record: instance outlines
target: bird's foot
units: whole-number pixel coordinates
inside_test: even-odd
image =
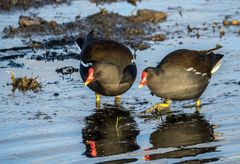
[[[149,113],[153,111],[154,110],[160,111],[160,112],[165,109],[168,109],[170,107],[171,101],[170,99],[166,99],[166,101],[165,99],[163,103],[157,103],[152,106],[152,107],[147,110],[146,109],[146,113]]]
[[[115,104],[116,106],[120,106],[121,102],[121,96],[115,96]]]

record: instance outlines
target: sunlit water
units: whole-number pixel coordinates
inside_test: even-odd
[[[184,34],[182,38],[174,37],[158,44],[152,43],[152,48],[142,51],[137,51],[138,78],[131,89],[122,96],[122,108],[113,107],[113,98],[102,97],[102,110],[95,110],[95,94],[84,86],[78,73],[63,77],[55,72],[56,68],[70,65],[77,68],[80,61],[71,59],[67,60],[50,62],[31,60],[28,56],[14,60],[19,63],[24,63],[24,68],[0,68],[0,163],[126,163],[131,162],[142,163],[148,161],[152,163],[205,162],[227,163],[232,162],[238,163],[240,156],[240,113],[239,109],[240,101],[240,63],[240,39],[238,35],[232,32],[238,28],[226,29],[226,35],[222,38],[208,31],[198,38]],[[139,113],[161,100],[151,95],[147,87],[137,90],[141,72],[146,67],[155,65],[168,53],[178,48],[201,49],[208,49],[213,47],[218,43],[224,47],[217,52],[225,54],[222,67],[212,78],[208,88],[201,97],[203,105],[200,112],[196,112],[194,107],[187,108],[183,106],[193,105],[193,101],[177,102],[172,103],[171,111],[162,116],[139,117]],[[165,11],[169,14],[167,21],[160,24],[163,31],[181,29],[186,29],[187,24],[201,27],[203,23],[222,22],[225,15],[232,14],[239,10],[240,3],[236,0],[227,1],[198,1],[194,2],[174,1],[144,0],[136,7],[124,2],[104,5],[108,10],[127,15],[139,8],[147,8]],[[83,17],[99,11],[98,7],[86,1],[73,1],[71,5],[62,5],[54,7],[48,6],[37,10],[31,9],[26,11],[0,12],[0,27],[1,31],[7,24],[16,26],[19,15],[28,15],[33,12],[48,20],[55,19],[59,22],[66,22],[74,20],[76,15]],[[23,93],[18,91],[12,95],[11,86],[6,85],[10,80],[9,70],[13,70],[17,76],[38,76],[43,85],[42,91],[37,93],[29,92]],[[6,48],[22,45],[21,39],[1,39],[0,48]],[[0,67],[6,66],[9,61],[0,61]],[[77,48],[73,45],[70,49],[77,52]],[[182,11],[182,16],[179,15],[179,5]],[[54,96],[54,93],[59,93],[59,96]],[[177,22],[180,26],[174,26]]]

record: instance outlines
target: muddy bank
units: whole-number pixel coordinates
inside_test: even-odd
[[[6,38],[19,36],[24,37],[34,38],[34,36],[51,36],[59,38],[53,42],[61,43],[57,40],[64,40],[61,38],[72,38],[72,41],[68,40],[72,45],[74,39],[78,37],[85,37],[88,32],[93,29],[102,37],[110,39],[117,40],[134,48],[135,49],[145,49],[149,47],[149,43],[146,42],[150,40],[155,41],[162,41],[166,38],[164,34],[156,33],[157,29],[160,27],[158,23],[165,20],[167,17],[166,13],[157,11],[144,9],[142,10],[138,10],[136,14],[131,16],[123,16],[119,14],[107,11],[103,9],[101,11],[95,14],[91,15],[84,19],[81,19],[80,16],[76,16],[75,22],[64,23],[60,24],[53,20],[49,21],[43,19],[39,17],[32,17],[20,16],[18,21],[19,27],[14,27],[10,26],[5,28],[3,31]],[[43,43],[41,40],[39,44],[46,44],[46,39]],[[62,43],[64,46],[65,42]]]
[[[70,0],[1,0],[0,3],[0,9],[2,10],[6,10],[23,9],[25,10],[31,7],[35,7],[36,8],[41,7],[45,5],[55,4],[66,3],[70,3]]]

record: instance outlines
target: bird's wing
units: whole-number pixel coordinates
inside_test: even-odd
[[[83,49],[81,53],[81,57],[80,57],[82,61],[102,61],[112,63],[117,65],[120,67],[124,68],[132,62],[133,58],[131,51],[126,47],[123,45],[111,40],[95,39],[87,44]]]
[[[161,61],[157,67],[157,69],[158,69],[162,71],[166,71],[169,69],[184,69],[187,71],[192,71],[201,73],[205,73],[210,74],[212,68],[211,57],[210,55],[202,53],[201,51],[197,51],[184,49],[179,49],[181,50],[177,50],[169,54]]]

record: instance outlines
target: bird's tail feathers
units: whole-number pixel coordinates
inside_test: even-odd
[[[220,67],[222,63],[222,59],[224,55],[220,54],[214,54],[212,51],[211,53],[213,64],[213,66],[211,72],[212,74],[216,72]]]
[[[79,38],[75,40],[75,44],[77,45],[81,52],[82,46],[83,48],[84,38],[80,37]]]
[[[94,34],[94,30],[91,30],[87,35],[84,41],[84,44],[88,42],[94,38],[95,37]]]
[[[77,44],[77,45],[81,50],[83,48],[84,44],[85,44],[94,38],[94,30],[91,30],[87,35],[85,38],[79,37],[79,38],[75,40],[75,44]]]
[[[206,54],[210,54],[214,51],[218,50],[218,49],[222,48],[222,46],[218,44],[217,43],[216,47],[208,50],[203,50],[199,52]]]

